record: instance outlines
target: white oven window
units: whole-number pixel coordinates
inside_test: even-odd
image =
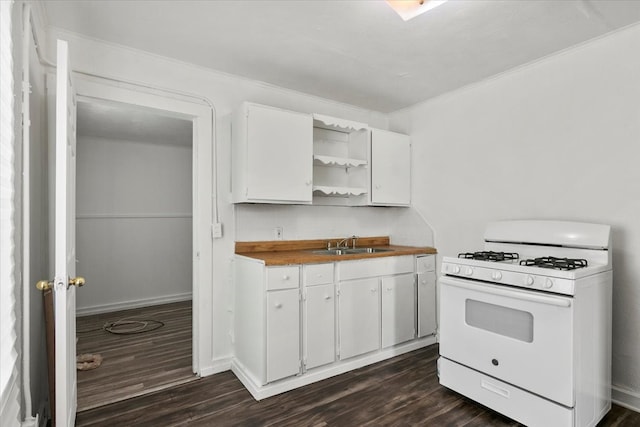
[[[526,311],[518,310],[504,306],[487,303],[471,299],[465,300],[465,320],[468,325],[474,327],[529,343],[533,342],[533,337],[534,319],[532,314]]]

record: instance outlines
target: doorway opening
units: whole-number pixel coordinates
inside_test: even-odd
[[[193,229],[193,150],[194,142],[193,121],[176,117],[158,110],[120,103],[93,99],[78,102],[77,121],[76,222],[77,274],[86,277],[88,285],[77,293],[77,354],[100,355],[102,362],[98,368],[78,371],[78,412],[177,385],[195,379],[193,360]]]

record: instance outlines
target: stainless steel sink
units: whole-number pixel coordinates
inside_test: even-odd
[[[393,251],[393,249],[373,248],[342,248],[338,249],[331,249],[317,250],[311,251],[315,254],[322,255],[338,255],[357,254],[376,253]]]
[[[388,252],[393,251],[392,249],[374,248],[368,247],[370,248],[358,248],[346,249],[346,253],[351,254],[372,253]]]
[[[342,255],[347,254],[347,250],[346,248],[343,248],[339,249],[332,249],[316,250],[312,251],[312,253],[320,255]]]

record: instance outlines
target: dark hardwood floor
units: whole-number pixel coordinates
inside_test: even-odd
[[[78,390],[78,411],[86,410],[188,382],[198,378],[192,373],[192,318],[191,301],[175,303],[82,317],[76,319],[78,341],[77,346],[78,354],[89,353],[102,355],[103,359],[102,365],[94,370],[77,372]],[[113,334],[101,329],[106,322],[113,322],[121,319],[140,320],[150,319],[162,321],[165,325],[153,331],[139,334],[121,335]],[[138,325],[123,325],[130,329]]]
[[[79,413],[76,426],[321,426],[478,426],[518,426],[519,424],[473,402],[439,385],[436,373],[437,345],[413,352],[257,402],[250,395],[231,372],[225,372],[150,394]],[[613,409],[598,426],[640,427],[640,414],[614,405]]]

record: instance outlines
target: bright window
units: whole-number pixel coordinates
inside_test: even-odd
[[[14,403],[7,400],[16,398],[9,395],[17,381],[17,367],[15,301],[14,218],[15,213],[14,204],[14,102],[12,23],[11,19],[13,2],[0,1],[0,408],[12,408],[0,415],[1,418],[16,416]],[[10,402],[12,406],[5,406]]]

